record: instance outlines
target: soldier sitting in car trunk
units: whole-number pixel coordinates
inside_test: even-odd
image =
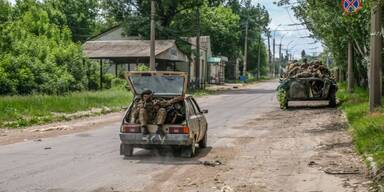
[[[153,124],[158,125],[158,129],[156,133],[163,135],[162,127],[164,124],[167,117],[167,112],[166,108],[178,102],[183,101],[184,98],[181,96],[168,100],[161,100],[153,98],[153,93],[150,89],[142,92],[140,100],[136,104],[133,110],[131,119],[131,123],[140,123],[144,137],[149,134],[148,128],[148,124]]]

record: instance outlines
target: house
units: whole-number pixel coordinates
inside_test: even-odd
[[[148,65],[150,56],[150,41],[137,36],[128,36],[124,35],[124,31],[122,26],[118,25],[91,38],[83,44],[83,51],[86,57],[92,59],[99,60],[101,74],[103,71],[103,65],[108,67],[108,71],[117,75],[124,71],[136,71],[138,65],[143,64]],[[193,88],[202,88],[207,83],[209,78],[208,71],[208,66],[207,59],[212,56],[210,38],[209,36],[200,36],[200,64],[198,67],[195,63],[196,57],[194,53],[196,49],[196,37],[191,37],[181,38],[191,46],[192,51],[192,55],[185,55],[176,45],[176,40],[155,40],[156,70],[171,71],[182,71],[188,73],[190,83]]]

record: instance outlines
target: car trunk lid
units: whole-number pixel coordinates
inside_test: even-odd
[[[183,72],[173,72],[158,71],[154,72],[128,72],[126,76],[131,88],[131,90],[136,97],[146,90],[151,90],[155,96],[185,96],[187,89],[187,73]]]

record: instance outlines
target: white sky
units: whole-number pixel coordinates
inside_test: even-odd
[[[315,42],[315,39],[303,38],[299,38],[302,37],[307,36],[310,34],[308,30],[302,30],[298,31],[280,31],[276,32],[276,44],[279,44],[281,37],[283,37],[282,42],[284,50],[290,42],[289,49],[291,49],[291,54],[293,54],[295,58],[301,58],[301,52],[304,48],[307,54],[313,54],[314,51],[318,53],[323,51],[323,48],[321,44],[322,43],[310,44]],[[271,18],[270,29],[273,30],[277,29],[280,30],[291,30],[302,29],[306,27],[299,25],[297,26],[285,26],[289,24],[300,23],[295,17],[293,12],[290,8],[286,7],[280,7],[273,4],[274,0],[252,0],[252,3],[255,4],[259,3],[265,6],[269,13]],[[278,54],[278,48],[276,48],[276,58]],[[271,41],[271,47],[272,45],[272,39]],[[285,49],[283,53],[285,54]],[[272,34],[273,37],[273,31]]]

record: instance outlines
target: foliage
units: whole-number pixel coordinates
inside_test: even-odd
[[[47,11],[44,10],[41,3],[33,0],[28,1],[18,1],[12,10],[12,18],[7,22],[0,24],[0,73],[2,77],[0,79],[0,94],[29,94],[34,93],[61,94],[66,92],[84,90],[87,86],[94,83],[90,82],[91,78],[87,79],[86,68],[86,64],[91,69],[92,62],[86,61],[83,65],[81,47],[71,41],[71,31],[66,27],[60,27],[52,22]],[[88,74],[89,78],[95,74]]]
[[[0,24],[3,23],[7,22],[10,18],[11,14],[11,7],[10,3],[6,0],[0,0]]]
[[[127,80],[119,78],[114,78],[111,82],[111,87],[114,89],[124,89],[129,90],[129,88]]]
[[[72,38],[74,42],[84,42],[98,31],[99,27],[96,19],[100,10],[99,0],[45,0],[44,7],[53,23],[61,27],[65,27],[68,26],[72,33]]]
[[[141,64],[137,66],[137,71],[145,72],[146,71],[150,71],[151,70],[149,66],[142,64]]]
[[[279,103],[281,109],[286,109],[287,107],[287,91],[284,89],[278,89],[277,94],[277,99]]]
[[[235,58],[239,55],[240,25],[240,17],[232,12],[232,10],[223,6],[214,7],[208,7],[207,5],[203,5],[200,10],[201,10],[201,22],[200,20],[201,28],[201,35],[209,35],[211,40],[212,50],[214,54],[226,56],[230,58]],[[195,14],[194,10],[189,10],[181,13],[175,17],[175,20],[170,27],[176,31],[182,32],[184,36],[195,36],[194,25],[187,26],[186,23],[193,23]]]

